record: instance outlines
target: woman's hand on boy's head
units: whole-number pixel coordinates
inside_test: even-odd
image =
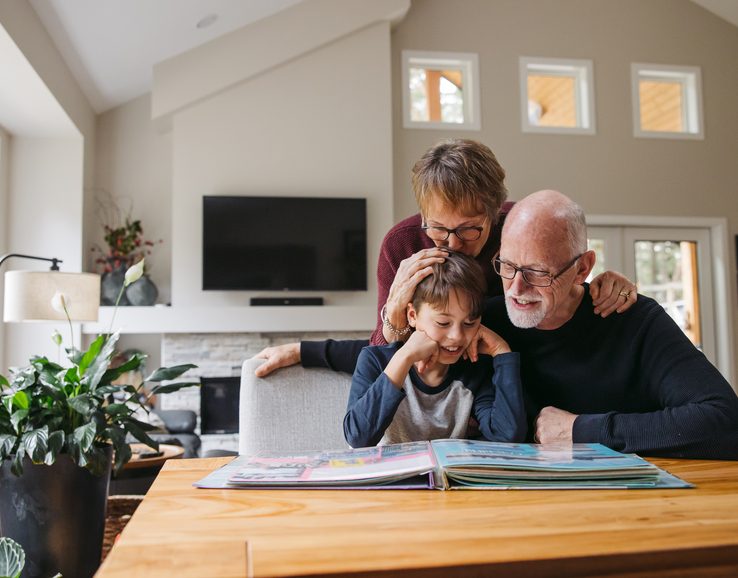
[[[495,356],[502,353],[509,353],[511,350],[507,342],[497,334],[483,325],[480,325],[477,332],[464,353],[464,357],[476,363],[480,354]]]
[[[432,273],[432,265],[445,261],[446,251],[435,247],[422,250],[401,261],[389,290],[386,302],[389,315],[395,313],[404,315],[407,303],[412,301],[418,283]]]

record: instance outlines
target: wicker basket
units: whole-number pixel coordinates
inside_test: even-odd
[[[104,560],[118,537],[145,496],[137,495],[115,495],[108,497],[106,520],[102,550],[102,560]]]

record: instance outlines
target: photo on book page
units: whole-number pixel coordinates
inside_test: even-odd
[[[350,487],[400,489],[427,489],[433,487],[436,464],[428,442],[412,442],[408,443],[366,448],[292,453],[272,453],[262,452],[253,456],[241,456],[196,484],[199,487],[267,487],[271,488],[300,487]]]

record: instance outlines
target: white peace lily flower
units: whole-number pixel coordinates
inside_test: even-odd
[[[59,291],[56,291],[51,300],[51,305],[54,310],[65,315],[71,304],[71,301],[68,296],[63,293]]]
[[[126,271],[125,276],[125,280],[124,284],[126,287],[131,284],[140,279],[143,274],[144,270],[144,259],[142,258],[138,263],[132,266]]]

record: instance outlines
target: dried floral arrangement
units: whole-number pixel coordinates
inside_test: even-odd
[[[155,242],[145,238],[141,220],[131,218],[132,204],[129,199],[124,210],[122,206],[126,200],[107,193],[100,193],[96,196],[98,220],[102,223],[106,248],[102,248],[97,245],[92,247],[92,252],[96,254],[95,263],[101,273],[108,273],[121,268],[126,269],[150,255],[155,244],[162,243],[162,238]]]

